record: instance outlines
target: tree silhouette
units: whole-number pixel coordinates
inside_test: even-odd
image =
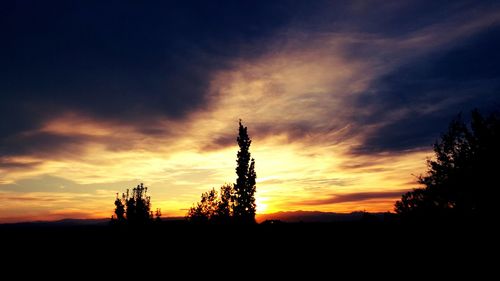
[[[113,222],[122,223],[127,223],[133,225],[141,225],[152,222],[153,214],[151,210],[150,196],[147,196],[147,188],[142,183],[136,187],[132,189],[131,195],[128,188],[126,192],[127,193],[123,193],[121,198],[117,195],[115,202],[115,213],[116,217],[111,218]],[[157,221],[160,220],[161,212],[158,208],[156,212]]]
[[[225,223],[229,222],[231,218],[232,214],[232,207],[233,209],[232,203],[233,193],[234,191],[232,185],[226,184],[222,186],[221,185],[220,196],[216,213],[216,219],[218,222]]]
[[[189,222],[201,224],[202,223],[207,223],[209,220],[209,215],[204,212],[203,201],[204,203],[203,196],[202,194],[202,201],[198,202],[195,206],[191,207],[188,211],[186,218]]]
[[[221,188],[220,195],[213,187],[210,191],[202,193],[200,202],[199,202],[194,206],[190,208],[187,215],[187,219],[192,222],[199,223],[215,222],[218,223],[225,223],[229,221],[231,216],[231,203],[232,189],[231,185],[223,185]]]
[[[161,214],[162,216],[161,212],[161,208],[157,208],[155,214],[155,221],[157,222],[161,222]]]
[[[426,176],[420,176],[418,182],[425,187],[416,189],[403,195],[401,200],[395,203],[395,211],[404,218],[419,219],[438,219],[442,218],[469,219],[487,218],[498,214],[497,202],[499,193],[497,174],[499,170],[500,152],[500,120],[496,112],[485,118],[476,110],[472,112],[470,126],[466,125],[460,115],[451,122],[448,130],[434,146],[435,160],[428,160],[428,170]]]
[[[125,207],[123,203],[124,199],[123,201],[124,198],[120,199],[118,193],[116,193],[115,208],[116,220],[121,223],[125,221]]]
[[[255,223],[255,210],[256,208],[255,201],[256,181],[255,162],[250,153],[249,150],[251,144],[251,140],[248,135],[247,128],[243,126],[240,119],[239,126],[239,133],[237,140],[239,146],[239,150],[237,154],[237,165],[236,170],[237,178],[236,183],[234,186],[234,201],[233,214],[235,222],[240,223]]]

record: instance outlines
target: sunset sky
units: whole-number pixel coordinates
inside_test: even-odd
[[[432,157],[432,146],[455,115],[478,108],[484,111],[499,109],[500,102],[500,3],[496,1],[107,1],[7,1],[0,4],[0,222],[73,218],[106,218],[112,215],[115,195],[142,182],[149,187],[153,208],[161,207],[163,216],[183,216],[204,190],[235,182],[238,119],[242,119],[253,141],[250,150],[256,161],[258,213],[300,210],[342,212],[360,211],[390,211],[402,193],[416,187],[416,176],[426,171],[426,158]]]

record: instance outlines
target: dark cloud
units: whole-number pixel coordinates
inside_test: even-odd
[[[478,13],[499,7],[495,1],[353,1],[340,2],[318,1],[311,3],[304,1],[175,1],[143,3],[132,1],[52,1],[48,3],[37,1],[5,1],[0,4],[0,31],[2,38],[0,49],[0,126],[0,153],[6,156],[35,153],[49,155],[56,148],[66,151],[78,151],[84,141],[93,141],[85,137],[38,134],[26,137],[23,133],[37,129],[46,121],[67,112],[78,112],[96,119],[132,125],[145,135],[163,135],[167,132],[156,123],[160,118],[183,119],[188,113],[207,106],[207,93],[213,73],[232,67],[232,60],[259,57],[277,46],[269,43],[288,30],[314,34],[318,32],[371,34],[386,38],[401,36],[435,24],[448,17],[468,11]],[[362,146],[354,149],[353,153],[370,153],[384,151],[402,151],[430,145],[452,116],[459,111],[498,103],[499,78],[499,31],[493,27],[473,38],[409,62],[373,83],[370,92],[357,99],[355,107],[367,108],[353,119],[360,126],[379,124],[379,129],[367,135]],[[307,123],[283,126],[282,130],[292,141],[313,135],[319,129]],[[370,58],[371,46],[351,44],[345,55]],[[276,126],[257,125],[251,135],[260,136],[280,133]],[[231,136],[220,136],[205,149],[218,149],[234,143]],[[404,114],[394,114],[404,109]]]
[[[210,151],[224,149],[224,148],[236,145],[236,139],[235,134],[231,135],[222,135],[211,140],[209,140],[208,144],[201,147],[202,152],[203,151]]]
[[[96,119],[128,124],[137,127],[137,131],[150,135],[164,134],[164,130],[153,124],[160,118],[180,119],[190,112],[206,105],[206,96],[212,73],[230,67],[229,62],[236,58],[257,56],[268,50],[264,42],[293,20],[305,19],[319,6],[292,1],[209,1],[176,1],[141,3],[134,1],[52,1],[48,3],[37,1],[5,1],[0,4],[0,32],[2,36],[0,47],[0,114],[0,153],[9,155],[49,150],[49,146],[57,147],[61,143],[72,145],[81,141],[69,137],[38,135],[20,140],[17,135],[38,129],[45,121],[67,112],[76,112]]]
[[[11,161],[9,160],[0,158],[0,170],[3,169],[11,170],[22,169],[28,169],[33,168],[43,163],[42,161],[22,162]]]
[[[298,202],[299,204],[304,205],[325,205],[339,203],[353,202],[370,200],[375,199],[394,199],[399,197],[408,190],[401,190],[399,191],[393,191],[371,192],[366,192],[352,193],[337,195],[334,194],[327,198],[321,199],[309,200]]]
[[[304,186],[308,186],[309,189],[313,190],[318,188],[319,187],[324,187],[329,186],[327,187],[336,186],[348,186],[355,182],[356,180],[357,179],[337,178],[329,178],[319,179],[311,178],[308,178],[304,179],[296,179],[296,182],[301,184]]]
[[[295,122],[292,124],[277,124],[281,120],[276,120],[276,123],[261,123],[245,122],[243,123],[248,129],[248,133],[252,139],[264,139],[270,136],[283,135],[287,137],[286,142],[291,143],[295,141],[305,141],[305,138],[324,134],[329,132],[323,128],[318,129],[311,126],[311,122]],[[209,151],[222,149],[237,145],[236,136],[238,128],[237,125],[237,121],[229,125],[235,125],[233,129],[224,128],[220,134],[216,133],[217,137],[208,140],[208,144],[201,147],[202,151],[210,150]],[[227,130],[231,132],[231,134],[226,134]]]
[[[370,86],[370,90],[359,97],[356,103],[357,107],[365,108],[368,114],[356,116],[356,122],[361,126],[381,124],[377,129],[366,136],[363,145],[352,151],[356,153],[377,153],[383,151],[402,151],[424,147],[430,147],[446,128],[451,119],[461,112],[466,114],[475,108],[487,111],[500,109],[500,56],[497,50],[500,48],[500,27],[491,27],[486,30],[466,40],[459,42],[448,48],[440,49],[401,66],[376,81]]]
[[[64,135],[39,132],[41,133],[25,134],[27,135],[21,134],[5,137],[0,144],[0,155],[6,157],[20,155],[29,155],[46,159],[55,159],[61,157],[68,157],[80,155],[81,150],[85,148],[85,145],[92,141],[93,137],[78,135]]]
[[[0,28],[3,42],[0,47],[0,93],[0,118],[13,121],[1,123],[0,132],[2,136],[35,128],[44,120],[64,111],[74,110],[102,118],[141,124],[156,116],[167,116],[171,118],[181,118],[188,112],[204,105],[206,91],[213,72],[226,67],[229,60],[242,55],[258,55],[260,48],[245,49],[246,44],[254,46],[255,41],[265,38],[288,21],[293,11],[286,9],[279,3],[274,4],[247,2],[239,4],[232,1],[173,1],[142,4],[132,1],[54,1],[48,4],[37,1],[6,1],[1,4],[2,17]]]

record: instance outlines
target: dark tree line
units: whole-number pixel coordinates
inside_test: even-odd
[[[464,122],[460,116],[451,122],[448,130],[434,146],[435,159],[428,161],[428,170],[426,175],[419,177],[418,182],[424,186],[407,193],[395,205],[395,210],[404,219],[412,220],[463,219],[477,220],[482,219],[495,219],[499,212],[498,206],[499,184],[500,162],[500,120],[498,112],[485,117],[476,110],[471,113],[471,120],[469,125]]]
[[[151,210],[151,197],[147,195],[148,188],[141,184],[134,188],[133,188],[131,194],[128,188],[120,197],[118,193],[115,202],[115,214],[112,218],[112,223],[119,224],[141,225],[153,222],[153,213]],[[156,221],[159,221],[161,216],[161,210],[157,209],[155,213]]]
[[[236,170],[237,178],[236,183],[232,185],[226,184],[221,187],[219,193],[214,189],[202,194],[200,201],[188,211],[187,217],[189,221],[193,222],[204,223],[210,222],[217,223],[226,223],[231,222],[241,224],[250,224],[255,223],[255,214],[256,206],[255,202],[256,182],[255,161],[251,156],[250,150],[251,140],[248,135],[247,128],[243,126],[240,119],[239,126],[239,133],[237,139],[239,150],[237,154],[237,165]]]

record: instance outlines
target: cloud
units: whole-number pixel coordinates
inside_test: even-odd
[[[259,50],[244,50],[242,40],[246,42],[265,39],[276,29],[287,22],[291,12],[284,9],[279,4],[261,3],[235,4],[230,1],[216,5],[201,3],[153,3],[142,5],[131,3],[100,3],[97,10],[94,3],[81,3],[74,5],[60,1],[50,4],[31,3],[27,5],[2,4],[5,22],[0,29],[7,44],[0,45],[0,58],[3,62],[0,71],[0,118],[12,120],[0,124],[0,138],[33,129],[66,111],[78,111],[87,116],[143,127],[159,118],[181,119],[192,111],[205,106],[205,94],[213,72],[228,67],[228,62],[243,54],[250,56],[258,54]],[[257,12],[258,18],[252,19],[250,15]]]
[[[55,55],[54,60],[71,69],[59,68],[44,61],[48,46],[40,47],[38,59],[28,68],[17,66],[2,79],[8,80],[1,103],[12,122],[4,122],[0,134],[0,150],[3,155],[12,156],[38,154],[48,157],[70,151],[75,154],[83,154],[87,144],[105,144],[109,150],[133,150],[144,139],[164,141],[164,146],[181,138],[193,137],[204,143],[199,149],[218,150],[231,145],[233,127],[229,125],[241,118],[250,123],[256,138],[282,134],[290,142],[336,142],[349,140],[358,143],[352,152],[367,153],[389,150],[398,151],[429,145],[453,113],[471,101],[472,90],[488,92],[475,100],[483,100],[497,88],[499,84],[490,78],[490,89],[485,89],[484,83],[471,90],[475,80],[464,84],[467,89],[452,93],[456,88],[446,89],[456,78],[441,79],[439,75],[450,72],[438,67],[464,57],[441,58],[453,51],[456,45],[488,28],[493,28],[498,24],[499,12],[487,5],[478,6],[475,13],[464,10],[470,3],[449,7],[458,11],[452,17],[417,20],[411,28],[403,27],[393,32],[380,32],[392,26],[380,14],[424,13],[423,5],[416,3],[401,5],[380,3],[375,10],[358,1],[348,5],[321,3],[309,7],[328,21],[320,23],[282,11],[280,5],[263,8],[258,5],[251,9],[280,11],[284,22],[271,25],[265,30],[252,36],[266,43],[262,48],[244,48],[236,32],[226,31],[226,36],[209,39],[201,30],[187,36],[201,37],[200,42],[222,48],[224,44],[238,46],[242,48],[225,48],[222,54],[218,48],[193,47],[180,50],[175,45],[178,34],[171,38],[173,42],[160,40],[157,45],[150,45],[145,53],[135,52],[144,46],[132,40],[157,38],[159,29],[126,35],[116,31],[111,38],[124,43],[122,52],[104,53],[105,48],[89,51],[77,32],[68,38],[70,47]],[[20,68],[48,72],[41,78],[29,72],[21,75],[31,82],[26,84],[12,77]],[[96,36],[123,28],[118,26],[127,10],[116,14],[117,22],[110,25],[108,31],[94,30]],[[159,15],[150,7],[139,12],[153,14],[141,26],[148,26]],[[356,18],[336,18],[343,13],[349,13],[374,20],[369,24]],[[55,22],[68,20],[63,18],[47,22],[46,30],[61,28]],[[82,54],[72,63],[68,63],[64,54]],[[102,15],[97,15],[95,26],[110,21]],[[85,18],[77,18],[73,24],[77,27],[87,23]],[[98,36],[91,43],[113,44]],[[212,136],[207,138],[204,131],[194,132],[200,128],[210,129]],[[334,10],[336,15],[324,16],[320,10]],[[171,24],[163,15],[159,24],[164,27]],[[81,63],[94,62],[94,68],[81,68]],[[34,11],[20,9],[13,13],[33,13],[38,16]],[[48,35],[47,44],[55,48],[53,38]],[[191,12],[189,6],[180,5],[177,9]],[[231,17],[237,24],[246,28],[246,23]],[[418,76],[432,74],[437,76],[422,79]],[[226,8],[241,11],[237,4]],[[74,12],[71,7],[63,6],[70,14]],[[391,18],[406,22],[403,16]],[[469,44],[461,54],[472,48]],[[59,76],[69,79],[55,81]],[[299,27],[298,22],[310,23]],[[436,71],[427,71],[433,65]],[[403,130],[404,124],[413,124]],[[478,42],[475,46],[488,45]],[[271,20],[263,16],[263,22]]]
[[[402,194],[409,190],[400,190],[398,191],[393,191],[371,192],[362,192],[356,193],[329,195],[331,196],[323,199],[306,200],[299,203],[301,205],[324,205],[341,203],[352,202],[356,202],[369,200],[380,199],[391,199],[395,201],[396,199],[400,198]]]
[[[49,198],[39,198],[23,196],[10,196],[8,197],[4,197],[0,198],[0,200],[7,201],[19,201],[24,202],[22,201],[41,202],[55,202],[59,200],[52,197],[52,196]]]
[[[498,109],[499,100],[497,94],[500,87],[499,73],[494,65],[500,63],[496,54],[499,43],[498,10],[481,19],[467,23],[456,22],[457,25],[474,26],[474,31],[461,27],[456,30],[467,30],[460,38],[452,35],[453,40],[441,46],[433,47],[422,57],[399,64],[391,71],[379,77],[366,92],[359,95],[355,105],[366,109],[363,115],[357,116],[357,123],[373,126],[373,130],[365,135],[363,143],[352,152],[362,153],[375,153],[388,150],[403,151],[431,145],[446,127],[449,121],[460,112],[467,112],[476,107],[486,111]],[[451,34],[462,34],[456,31]]]
[[[36,157],[48,160],[86,154],[89,145],[104,144],[111,151],[136,149],[146,139],[161,140],[164,147],[177,138],[189,125],[185,119],[194,112],[205,109],[207,105],[207,94],[214,72],[232,67],[232,61],[237,58],[257,56],[267,48],[246,48],[249,42],[264,40],[275,30],[287,23],[293,12],[283,8],[280,4],[254,4],[240,5],[229,2],[216,7],[202,3],[134,6],[129,3],[117,6],[110,4],[101,5],[98,12],[89,4],[70,5],[59,3],[56,14],[50,5],[3,5],[9,23],[1,27],[7,43],[0,46],[0,55],[3,62],[0,72],[0,118],[9,122],[0,122],[0,156],[5,157]],[[248,18],[249,12],[260,14],[256,19]],[[156,145],[143,145],[142,149],[150,149]],[[185,17],[192,17],[191,21],[184,21]]]
[[[10,159],[4,158],[0,160],[0,170],[4,169],[7,170],[29,169],[31,169],[35,168],[39,165],[42,164],[42,161],[30,161],[26,162],[9,160]]]
[[[63,157],[69,157],[71,154],[80,155],[85,145],[89,143],[91,139],[84,136],[74,135],[62,135],[47,133],[35,133],[35,134],[11,136],[5,139],[2,144],[0,152],[3,155],[7,156],[28,155],[36,157],[52,158],[52,156]],[[56,149],[59,152],[58,155],[53,155]]]

